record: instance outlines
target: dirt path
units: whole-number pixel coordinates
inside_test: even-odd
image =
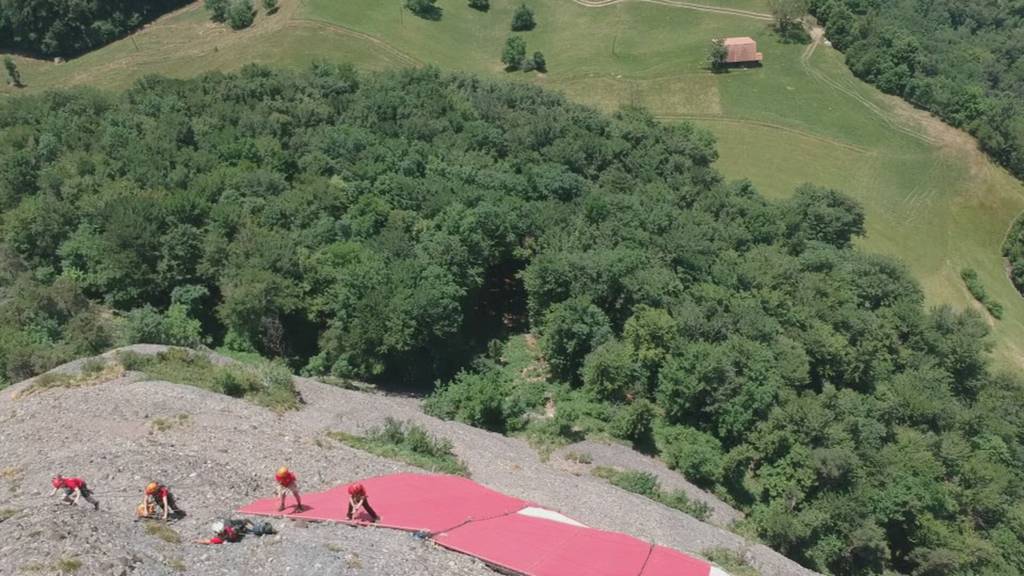
[[[741,124],[766,128],[789,133],[830,145],[841,147],[849,151],[865,155],[871,155],[875,153],[873,150],[860,146],[797,128],[770,122],[738,117],[734,117],[706,114],[685,114],[656,115],[657,120],[695,120]]]
[[[319,20],[295,17],[289,21],[289,26],[304,26],[320,28],[328,31],[363,40],[372,44],[388,53],[402,64],[408,66],[420,66],[425,65],[423,61],[397,48],[391,44],[375,36],[368,34],[337,24]]]
[[[890,128],[927,144],[936,145],[940,143],[935,138],[901,124],[894,119],[895,115],[883,109],[865,97],[838,82],[811,65],[810,61],[814,53],[823,40],[824,36],[824,29],[816,25],[811,31],[812,41],[801,54],[800,61],[801,66],[812,78],[849,97],[865,107],[873,114],[879,118]]]
[[[590,8],[598,8],[610,6],[629,1],[645,2],[667,6],[720,14],[749,18],[766,21],[772,21],[773,17],[769,14],[746,10],[701,4],[676,0],[572,0],[578,4]]]

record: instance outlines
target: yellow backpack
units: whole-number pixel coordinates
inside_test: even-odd
[[[147,499],[147,501],[138,505],[136,511],[136,517],[150,517],[154,515],[155,511],[155,506],[152,502]]]

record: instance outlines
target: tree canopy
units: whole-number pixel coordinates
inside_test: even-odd
[[[189,3],[189,0],[1,0],[0,5],[0,50],[16,50],[44,56],[75,56],[106,44],[171,10]]]
[[[984,323],[972,312],[925,308],[921,291],[899,262],[857,250],[852,241],[864,231],[864,211],[837,191],[806,185],[782,202],[767,201],[747,181],[725,182],[712,166],[717,156],[711,135],[688,124],[664,125],[639,108],[606,115],[532,86],[423,69],[361,75],[349,67],[319,64],[304,72],[275,72],[259,66],[187,80],[147,77],[120,95],[80,88],[0,101],[0,373],[10,383],[73,357],[135,339],[228,347],[282,358],[309,374],[405,383],[426,390],[441,382],[427,409],[503,432],[537,426],[565,437],[593,431],[617,436],[652,452],[748,513],[747,527],[765,542],[809,567],[832,574],[1020,574],[1024,571],[1023,382],[988,370]],[[510,333],[536,333],[551,381],[524,380],[503,370]],[[557,409],[553,418],[524,418],[550,398]]]
[[[1024,12],[1018,0],[975,0],[967,2],[955,0],[812,0],[811,11],[826,27],[826,32],[833,45],[844,52],[850,69],[859,77],[875,84],[883,91],[899,95],[915,105],[935,113],[948,123],[966,130],[976,137],[984,150],[1018,177],[1024,177],[1024,70],[1021,64],[1022,45],[1020,39],[1024,29]]]

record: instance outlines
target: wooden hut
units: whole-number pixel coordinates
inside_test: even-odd
[[[725,64],[759,63],[763,61],[763,54],[757,51],[757,46],[755,41],[749,37],[732,37],[723,39],[722,44],[726,50]]]

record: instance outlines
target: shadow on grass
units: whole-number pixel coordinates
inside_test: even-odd
[[[717,67],[708,66],[706,68],[716,75],[727,74],[734,70],[754,69],[763,68],[763,62],[741,62],[739,63],[722,64]]]

